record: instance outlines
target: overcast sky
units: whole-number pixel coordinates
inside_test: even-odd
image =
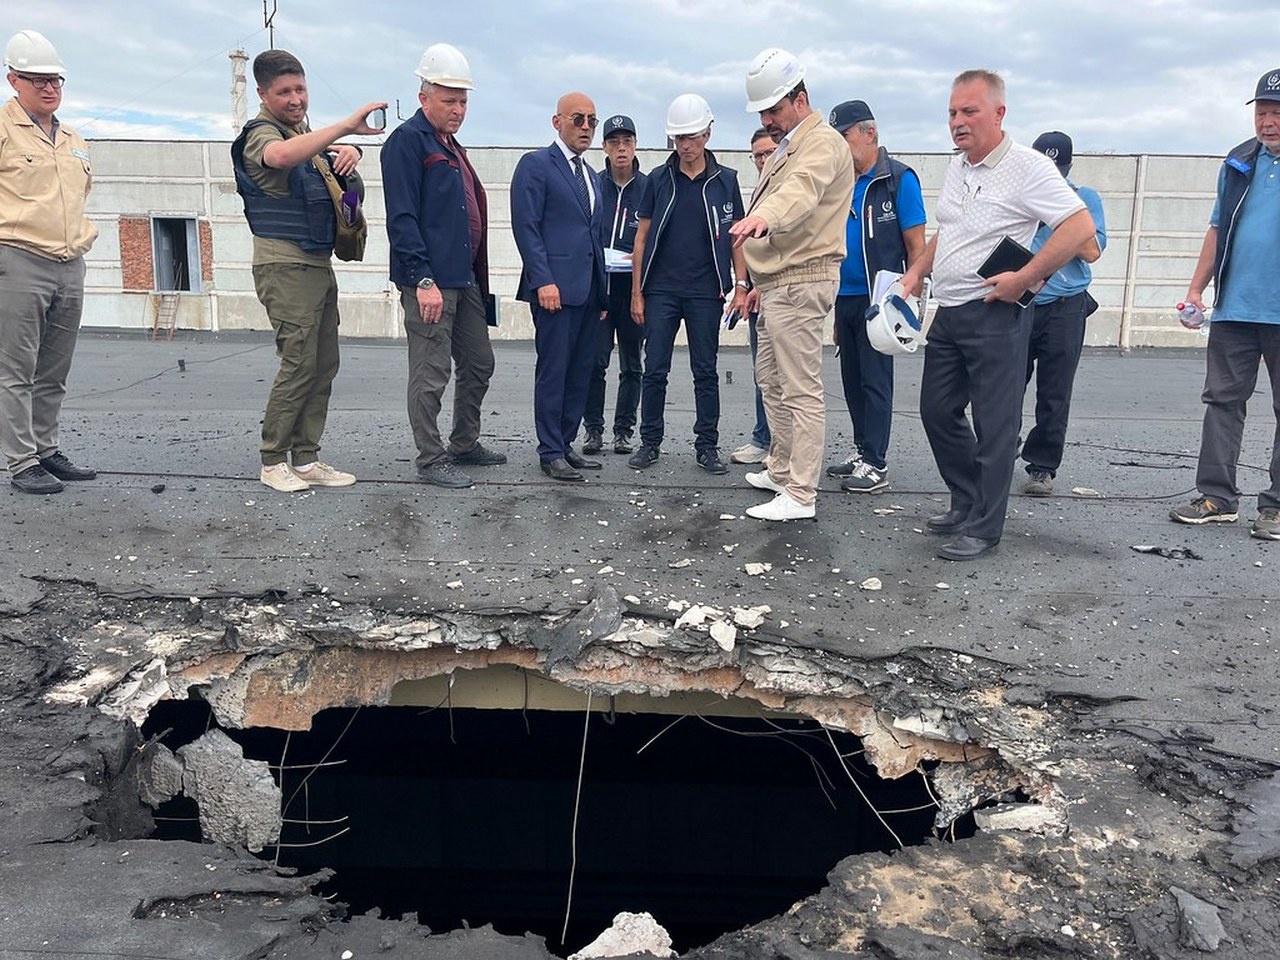
[[[300,56],[308,72],[312,126],[324,125],[373,99],[400,100],[404,117],[417,108],[415,67],[426,44],[452,42],[469,57],[476,83],[461,140],[468,145],[534,146],[549,142],[555,101],[562,92],[579,88],[594,98],[600,116],[626,112],[638,122],[640,146],[660,147],[666,106],[678,93],[697,92],[709,99],[716,117],[712,146],[741,148],[757,122],[744,108],[743,74],[752,56],[765,46],[785,46],[805,62],[812,103],[824,112],[842,99],[865,98],[880,120],[882,143],[901,152],[947,150],[946,109],[950,80],[958,71],[977,66],[998,69],[1008,81],[1007,129],[1026,143],[1046,128],[1067,130],[1080,152],[1221,154],[1253,132],[1249,99],[1258,76],[1280,64],[1275,0],[1236,0],[1228,5],[1186,0],[688,0],[470,0],[460,3],[389,0],[348,2],[277,0],[275,44]],[[251,57],[269,46],[261,0],[48,0],[27,6],[7,2],[0,34],[28,27],[47,34],[68,66],[62,117],[89,137],[231,139],[230,51],[242,46]],[[258,109],[249,75],[249,115]]]

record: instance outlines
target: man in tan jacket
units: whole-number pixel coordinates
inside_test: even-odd
[[[845,224],[855,179],[851,156],[843,138],[810,106],[802,64],[788,51],[770,47],[756,56],[746,74],[747,111],[758,111],[763,127],[779,144],[770,162],[765,166],[745,217],[729,229],[736,245],[743,245],[752,285],[747,311],[759,310],[756,372],[773,438],[763,471],[745,476],[752,486],[775,493],[773,500],[747,509],[748,516],[774,521],[813,518],[825,442],[825,405],[821,372],[823,323],[834,305],[841,264],[846,255]]]

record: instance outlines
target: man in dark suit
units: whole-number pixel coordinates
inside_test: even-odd
[[[560,98],[552,123],[559,137],[548,147],[527,154],[518,162],[511,185],[512,229],[523,264],[516,297],[530,303],[535,329],[536,353],[534,411],[539,456],[543,472],[555,480],[582,481],[584,469],[600,469],[600,462],[579,457],[570,447],[582,420],[595,357],[597,322],[606,307],[605,259],[601,238],[602,207],[597,176],[581,156],[590,147],[598,121],[593,102],[583,93],[569,93]]]

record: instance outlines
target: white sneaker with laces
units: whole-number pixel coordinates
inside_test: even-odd
[[[776,493],[782,493],[786,488],[772,479],[767,470],[745,474],[745,478],[748,484],[758,489],[764,490]]]
[[[295,473],[286,462],[261,466],[260,479],[263,484],[274,490],[282,492],[300,492],[310,488],[310,484]]]
[[[748,508],[745,513],[754,518],[771,521],[780,521],[815,518],[816,514],[815,504],[803,505],[796,501],[787,492],[780,492],[769,502]]]
[[[730,455],[730,462],[741,464],[750,464],[763,463],[769,451],[752,443],[748,443],[733,451]]]
[[[356,477],[352,474],[338,470],[321,461],[316,461],[309,464],[293,467],[295,474],[309,484],[314,486],[337,487],[343,487],[352,485],[356,483]]]

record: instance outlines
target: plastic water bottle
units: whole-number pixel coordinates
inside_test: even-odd
[[[1177,317],[1181,325],[1190,330],[1198,331],[1202,336],[1207,337],[1209,332],[1210,321],[1195,304],[1188,302],[1180,302],[1175,305]]]

